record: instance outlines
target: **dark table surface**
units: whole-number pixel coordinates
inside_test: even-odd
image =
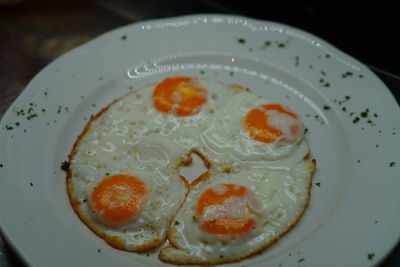
[[[287,24],[317,35],[348,54],[358,59],[371,69],[387,86],[400,104],[400,69],[398,65],[400,58],[399,20],[395,4],[385,5],[374,2],[367,3],[341,4],[334,2],[317,3],[310,1],[292,4],[284,3],[270,3],[260,4],[261,1],[248,0],[239,2],[224,0],[205,0],[189,1],[171,0],[167,1],[155,0],[88,0],[84,1],[22,0],[0,0],[0,118],[33,77],[44,67],[53,60],[67,51],[84,43],[112,29],[139,21],[160,18],[199,13],[220,13],[242,15]],[[25,266],[18,256],[0,236],[0,266]],[[384,267],[400,266],[400,244],[399,244],[379,266]]]

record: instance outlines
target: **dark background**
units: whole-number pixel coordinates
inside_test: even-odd
[[[222,13],[242,15],[286,24],[309,32],[323,39],[367,65],[372,70],[383,80],[400,103],[400,69],[398,65],[400,58],[400,10],[394,2],[374,1],[354,3],[349,1],[345,2],[329,1],[320,2],[308,1],[301,2],[244,0],[240,1],[216,0],[194,0],[190,1],[176,0],[81,0],[0,0],[0,118],[15,99],[28,83],[39,71],[53,60],[67,51],[115,28],[143,20],[199,13]],[[7,244],[3,244],[0,239],[0,267],[24,266]],[[399,245],[380,266],[385,267],[400,266],[400,247]]]

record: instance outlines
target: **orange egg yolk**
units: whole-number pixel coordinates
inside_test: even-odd
[[[263,108],[257,108],[253,109],[247,114],[245,122],[247,130],[249,136],[255,140],[265,143],[270,143],[275,141],[278,137],[282,135],[282,131],[269,125],[268,122],[269,116],[267,115],[267,111],[275,110],[276,111],[288,115],[294,119],[298,119],[298,116],[294,113],[285,109],[282,105],[278,104],[269,104],[261,106]],[[293,135],[297,135],[300,129],[299,124],[290,125],[290,133]]]
[[[252,213],[245,207],[239,203],[245,196],[248,189],[242,186],[233,184],[221,184],[217,186],[223,186],[223,191],[219,192],[211,187],[203,192],[198,201],[196,211],[196,216],[201,228],[207,232],[212,234],[229,235],[239,234],[247,232],[253,228],[255,221],[252,217]],[[238,209],[242,209],[247,216],[235,216],[235,214]],[[211,206],[211,218],[207,218],[207,208],[209,212]],[[234,199],[230,204],[226,204],[229,198]]]
[[[153,102],[156,109],[161,112],[173,114],[177,116],[189,116],[195,114],[200,111],[202,105],[207,102],[207,91],[204,89],[197,86],[191,77],[173,77],[171,78],[167,78],[157,85],[153,93]]]
[[[106,177],[96,188],[91,195],[91,206],[96,216],[102,221],[108,224],[122,224],[134,218],[141,209],[145,202],[145,197],[147,193],[146,187],[142,181],[133,176],[122,174]]]

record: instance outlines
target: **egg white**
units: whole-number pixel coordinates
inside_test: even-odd
[[[303,213],[308,202],[311,185],[311,179],[314,168],[314,164],[310,162],[300,161],[289,171],[282,170],[258,169],[246,168],[233,173],[221,173],[214,169],[210,169],[210,176],[192,187],[182,207],[174,219],[175,223],[171,225],[168,235],[172,247],[167,247],[160,252],[160,259],[167,262],[178,264],[214,264],[235,261],[253,254],[265,248],[295,225]],[[261,205],[257,214],[255,228],[231,240],[222,238],[218,235],[210,234],[201,229],[195,215],[197,202],[201,194],[209,188],[221,183],[239,184],[252,190]]]
[[[142,251],[161,244],[165,239],[170,226],[170,240],[178,249],[169,248],[160,253],[160,258],[166,261],[184,263],[186,257],[194,263],[220,262],[220,254],[213,252],[216,247],[224,252],[224,260],[244,257],[260,249],[290,228],[301,214],[308,199],[308,188],[314,164],[302,160],[309,154],[309,147],[303,135],[294,142],[286,144],[266,144],[250,139],[244,127],[243,119],[252,108],[270,103],[268,99],[258,96],[242,87],[234,85],[229,85],[205,79],[197,79],[197,84],[208,91],[208,100],[195,115],[181,117],[160,112],[154,108],[152,96],[155,84],[149,85],[129,93],[111,103],[90,121],[78,139],[70,155],[70,166],[67,179],[68,193],[75,212],[93,231],[111,245],[123,250]],[[238,247],[241,237],[228,246],[222,244],[212,236],[201,231],[193,221],[192,208],[201,190],[212,184],[221,182],[238,183],[253,189],[267,211],[265,215],[260,216],[257,230],[246,236],[252,245],[240,252]],[[134,219],[123,225],[115,226],[104,225],[95,218],[90,209],[89,199],[95,187],[105,178],[115,174],[125,174],[132,175],[143,181],[149,191],[147,204]],[[192,187],[190,193],[185,201],[189,188],[187,181],[179,174],[179,166],[187,161],[188,157],[193,150],[199,153],[212,165],[211,178],[201,182]],[[183,207],[174,219],[177,211],[183,202]],[[181,221],[178,226],[171,222]]]
[[[268,167],[276,169],[288,169],[309,154],[309,148],[302,132],[297,139],[290,142],[281,142],[277,140],[271,143],[265,143],[252,139],[249,135],[245,126],[245,118],[248,112],[263,105],[272,103],[269,99],[257,95],[251,92],[244,90],[233,96],[224,103],[204,127],[201,137],[205,146],[201,149],[209,158],[213,158],[215,163],[229,163],[242,165]]]

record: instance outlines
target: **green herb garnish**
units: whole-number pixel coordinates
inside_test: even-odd
[[[61,164],[61,170],[66,171],[67,171],[70,165],[70,162],[66,161],[63,161]]]
[[[368,115],[369,111],[368,107],[366,110],[360,113],[360,115],[362,118],[366,118]]]
[[[359,117],[355,117],[353,120],[354,125],[355,124],[359,122],[360,118]]]
[[[237,43],[244,44],[246,43],[246,40],[242,38],[239,38],[237,41],[239,42]]]
[[[322,109],[326,110],[330,110],[330,106],[326,105],[322,107],[324,108]]]

